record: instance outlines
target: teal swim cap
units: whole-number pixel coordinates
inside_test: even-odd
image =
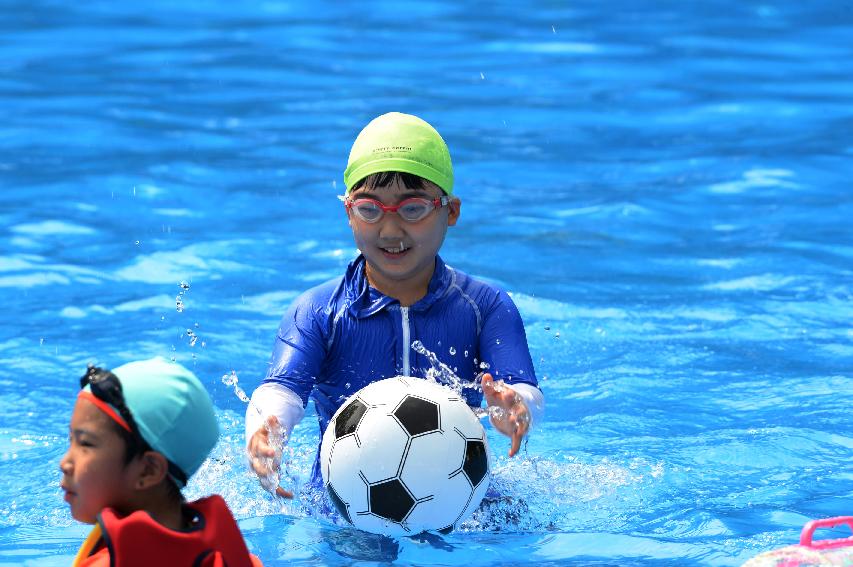
[[[453,187],[453,170],[448,148],[441,136],[431,125],[416,116],[396,112],[392,112],[380,116],[371,121],[360,133],[352,146],[344,176],[344,182],[348,193],[357,182],[372,174],[389,171],[410,173],[431,181],[441,188],[447,195],[451,195]]]
[[[121,383],[125,403],[132,415],[142,437],[154,450],[161,453],[184,472],[188,478],[196,472],[218,441],[219,430],[212,402],[208,393],[196,376],[183,366],[160,357],[128,363],[112,370]]]

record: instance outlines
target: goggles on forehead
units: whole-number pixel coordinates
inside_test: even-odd
[[[347,209],[351,211],[361,220],[368,223],[375,223],[382,219],[385,213],[392,212],[396,213],[405,221],[412,223],[422,220],[434,210],[446,206],[450,201],[450,197],[444,196],[435,199],[417,198],[408,198],[393,206],[387,206],[377,200],[368,198],[353,198],[349,196],[338,196]]]
[[[138,440],[144,451],[153,450],[142,436],[132,415],[124,400],[121,383],[117,376],[109,371],[89,364],[86,372],[80,379],[81,390],[88,384],[94,397],[108,405],[100,408],[107,413],[123,428]],[[175,464],[167,460],[170,475],[184,487],[187,482],[187,475]]]

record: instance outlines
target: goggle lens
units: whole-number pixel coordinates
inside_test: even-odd
[[[360,219],[366,222],[371,223],[378,221],[383,215],[383,211],[375,202],[365,199],[361,199],[352,203],[352,210]]]

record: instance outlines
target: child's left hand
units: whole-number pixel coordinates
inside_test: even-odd
[[[511,438],[512,442],[508,455],[512,457],[518,452],[522,438],[527,434],[530,425],[531,415],[525,402],[515,390],[501,381],[495,383],[491,374],[487,373],[482,376],[481,384],[485,397],[488,406],[494,406],[502,409],[499,416],[492,415],[490,419],[493,426],[501,432]]]

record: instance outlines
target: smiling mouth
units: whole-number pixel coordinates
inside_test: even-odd
[[[401,246],[395,247],[380,247],[383,251],[389,254],[401,254],[410,249],[410,247]]]

